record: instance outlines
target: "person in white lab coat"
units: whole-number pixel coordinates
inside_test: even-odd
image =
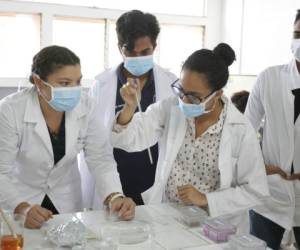
[[[54,214],[82,211],[82,203],[80,177],[77,165],[77,155],[83,148],[89,168],[92,172],[97,184],[98,197],[108,205],[112,211],[118,212],[120,217],[124,219],[131,219],[134,215],[134,202],[129,198],[125,198],[122,194],[122,190],[111,148],[106,135],[101,128],[101,124],[95,113],[95,104],[89,96],[81,89],[80,82],[82,77],[79,58],[67,48],[56,46],[51,46],[43,49],[34,57],[32,65],[32,73],[30,80],[34,86],[11,95],[1,100],[0,107],[0,207],[12,210],[16,213],[23,213],[26,217],[25,226],[29,228],[38,228]]]
[[[228,44],[219,44],[213,51],[204,49],[195,52],[185,61],[182,71],[182,79],[173,83],[172,87],[176,97],[171,97],[148,107],[145,113],[133,115],[137,105],[134,96],[138,88],[131,84],[124,85],[121,90],[121,94],[126,104],[116,118],[112,134],[112,145],[131,152],[143,150],[161,140],[158,164],[154,186],[142,194],[146,203],[159,203],[163,201],[176,202],[207,208],[211,216],[230,215],[260,204],[269,195],[263,160],[258,140],[253,128],[250,123],[222,93],[228,79],[228,67],[235,60],[235,53]]]
[[[112,125],[115,113],[121,110],[124,103],[119,93],[121,88],[127,81],[128,77],[138,78],[140,80],[142,89],[141,102],[142,109],[145,110],[150,104],[173,95],[170,86],[177,78],[174,74],[154,63],[153,56],[156,47],[157,39],[160,29],[158,21],[154,15],[135,10],[124,13],[120,16],[116,23],[116,28],[118,40],[118,47],[124,61],[111,69],[106,70],[97,76],[92,88],[91,92],[97,103],[97,114],[103,122],[105,127],[110,132]],[[153,164],[150,163],[147,151],[128,153],[120,149],[114,149],[114,154],[121,180],[124,193],[135,201],[139,205],[144,204],[141,193],[153,185],[158,155],[158,144],[154,144],[151,149],[153,160]]]
[[[279,249],[280,245],[285,229],[289,230],[293,227],[296,240],[300,246],[300,144],[300,120],[298,116],[300,111],[300,18],[300,11],[298,11],[294,24],[294,33],[292,43],[292,50],[294,57],[289,64],[270,67],[265,70],[259,75],[256,83],[251,92],[245,114],[250,120],[256,130],[258,129],[263,118],[265,120],[263,130],[263,139],[262,146],[264,159],[268,176],[271,198],[263,207],[250,212],[251,228],[252,234],[266,241],[271,249]]]

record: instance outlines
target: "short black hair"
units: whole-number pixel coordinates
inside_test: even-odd
[[[214,50],[203,49],[196,51],[191,55],[187,59],[184,63],[182,68],[183,70],[187,69],[205,75],[209,85],[213,91],[221,89],[226,85],[229,76],[229,72],[228,68],[233,62],[236,58],[234,50],[227,44],[221,43],[215,47]]]
[[[300,20],[300,9],[298,9],[297,12],[295,19],[294,24],[299,20]]]
[[[142,37],[149,36],[153,45],[156,45],[156,41],[160,30],[159,24],[155,16],[149,13],[144,13],[138,10],[132,10],[125,13],[120,16],[117,21],[116,26],[116,30],[118,39],[118,43],[120,47],[124,47],[131,52],[134,48],[134,44],[137,39]]]
[[[245,90],[237,92],[232,95],[231,100],[232,102],[241,113],[244,113],[246,108],[249,96],[249,92]]]
[[[33,58],[33,60],[31,68],[31,72],[37,74],[42,80],[47,81],[48,76],[64,66],[71,65],[75,65],[80,64],[80,60],[78,56],[73,52],[67,48],[59,46],[53,45],[54,46],[49,46],[44,48],[37,53]],[[31,83],[34,83],[31,74],[30,79],[29,79]]]

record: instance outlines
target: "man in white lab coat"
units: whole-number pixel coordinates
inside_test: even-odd
[[[106,70],[97,76],[91,91],[97,102],[97,114],[103,122],[106,129],[110,132],[116,112],[122,109],[124,103],[120,95],[120,88],[126,83],[128,78],[138,78],[142,84],[141,105],[143,112],[150,105],[155,102],[170,96],[172,94],[170,85],[176,80],[176,76],[153,62],[153,56],[156,46],[157,39],[160,29],[156,16],[136,10],[124,13],[117,21],[116,28],[118,39],[118,47],[124,61],[115,67],[111,69]],[[120,149],[115,149],[114,154],[121,180],[124,193],[130,197],[138,204],[144,204],[141,194],[153,185],[158,155],[158,144],[155,144],[151,149],[153,160],[153,164],[150,163],[149,157],[147,151],[132,153],[128,153]]]
[[[300,245],[300,135],[300,120],[298,116],[300,112],[300,11],[298,11],[294,25],[294,31],[292,45],[292,51],[295,57],[289,64],[271,67],[266,69],[260,74],[254,87],[250,95],[246,111],[246,115],[250,120],[255,128],[258,129],[263,118],[265,119],[263,131],[263,141],[262,145],[265,164],[268,176],[270,191],[272,197],[263,207],[250,212],[251,228],[251,233],[267,242],[269,247],[273,249],[279,249],[282,238],[285,230],[293,229],[296,241]]]

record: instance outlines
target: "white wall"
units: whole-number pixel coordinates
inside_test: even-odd
[[[207,0],[207,17],[205,31],[205,39],[204,43],[205,47],[211,49],[215,47],[221,40],[221,33],[220,33],[222,18],[222,0]]]
[[[230,68],[231,76],[225,89],[225,95],[230,96],[235,92],[242,90],[246,90],[251,91],[252,87],[256,80],[256,75],[269,66],[288,63],[292,58],[290,47],[292,36],[293,24],[297,9],[300,9],[300,0],[222,0],[222,15],[220,29],[221,36],[220,41],[226,42],[232,46],[236,53],[237,59]]]
[[[256,75],[268,66],[286,63],[291,59],[290,46],[292,37],[293,23],[296,13],[296,9],[300,7],[300,0],[223,0],[222,33],[222,40],[232,45],[237,53],[238,59],[234,66],[232,66],[232,73],[248,75]]]

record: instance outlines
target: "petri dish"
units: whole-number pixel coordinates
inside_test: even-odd
[[[126,244],[124,245],[133,244],[138,244],[146,241],[151,238],[152,234],[152,231],[150,226],[148,222],[133,220],[135,221],[122,221],[114,222],[105,226],[101,229],[102,239],[105,241],[111,241],[111,240],[115,241],[117,240],[119,244]]]

